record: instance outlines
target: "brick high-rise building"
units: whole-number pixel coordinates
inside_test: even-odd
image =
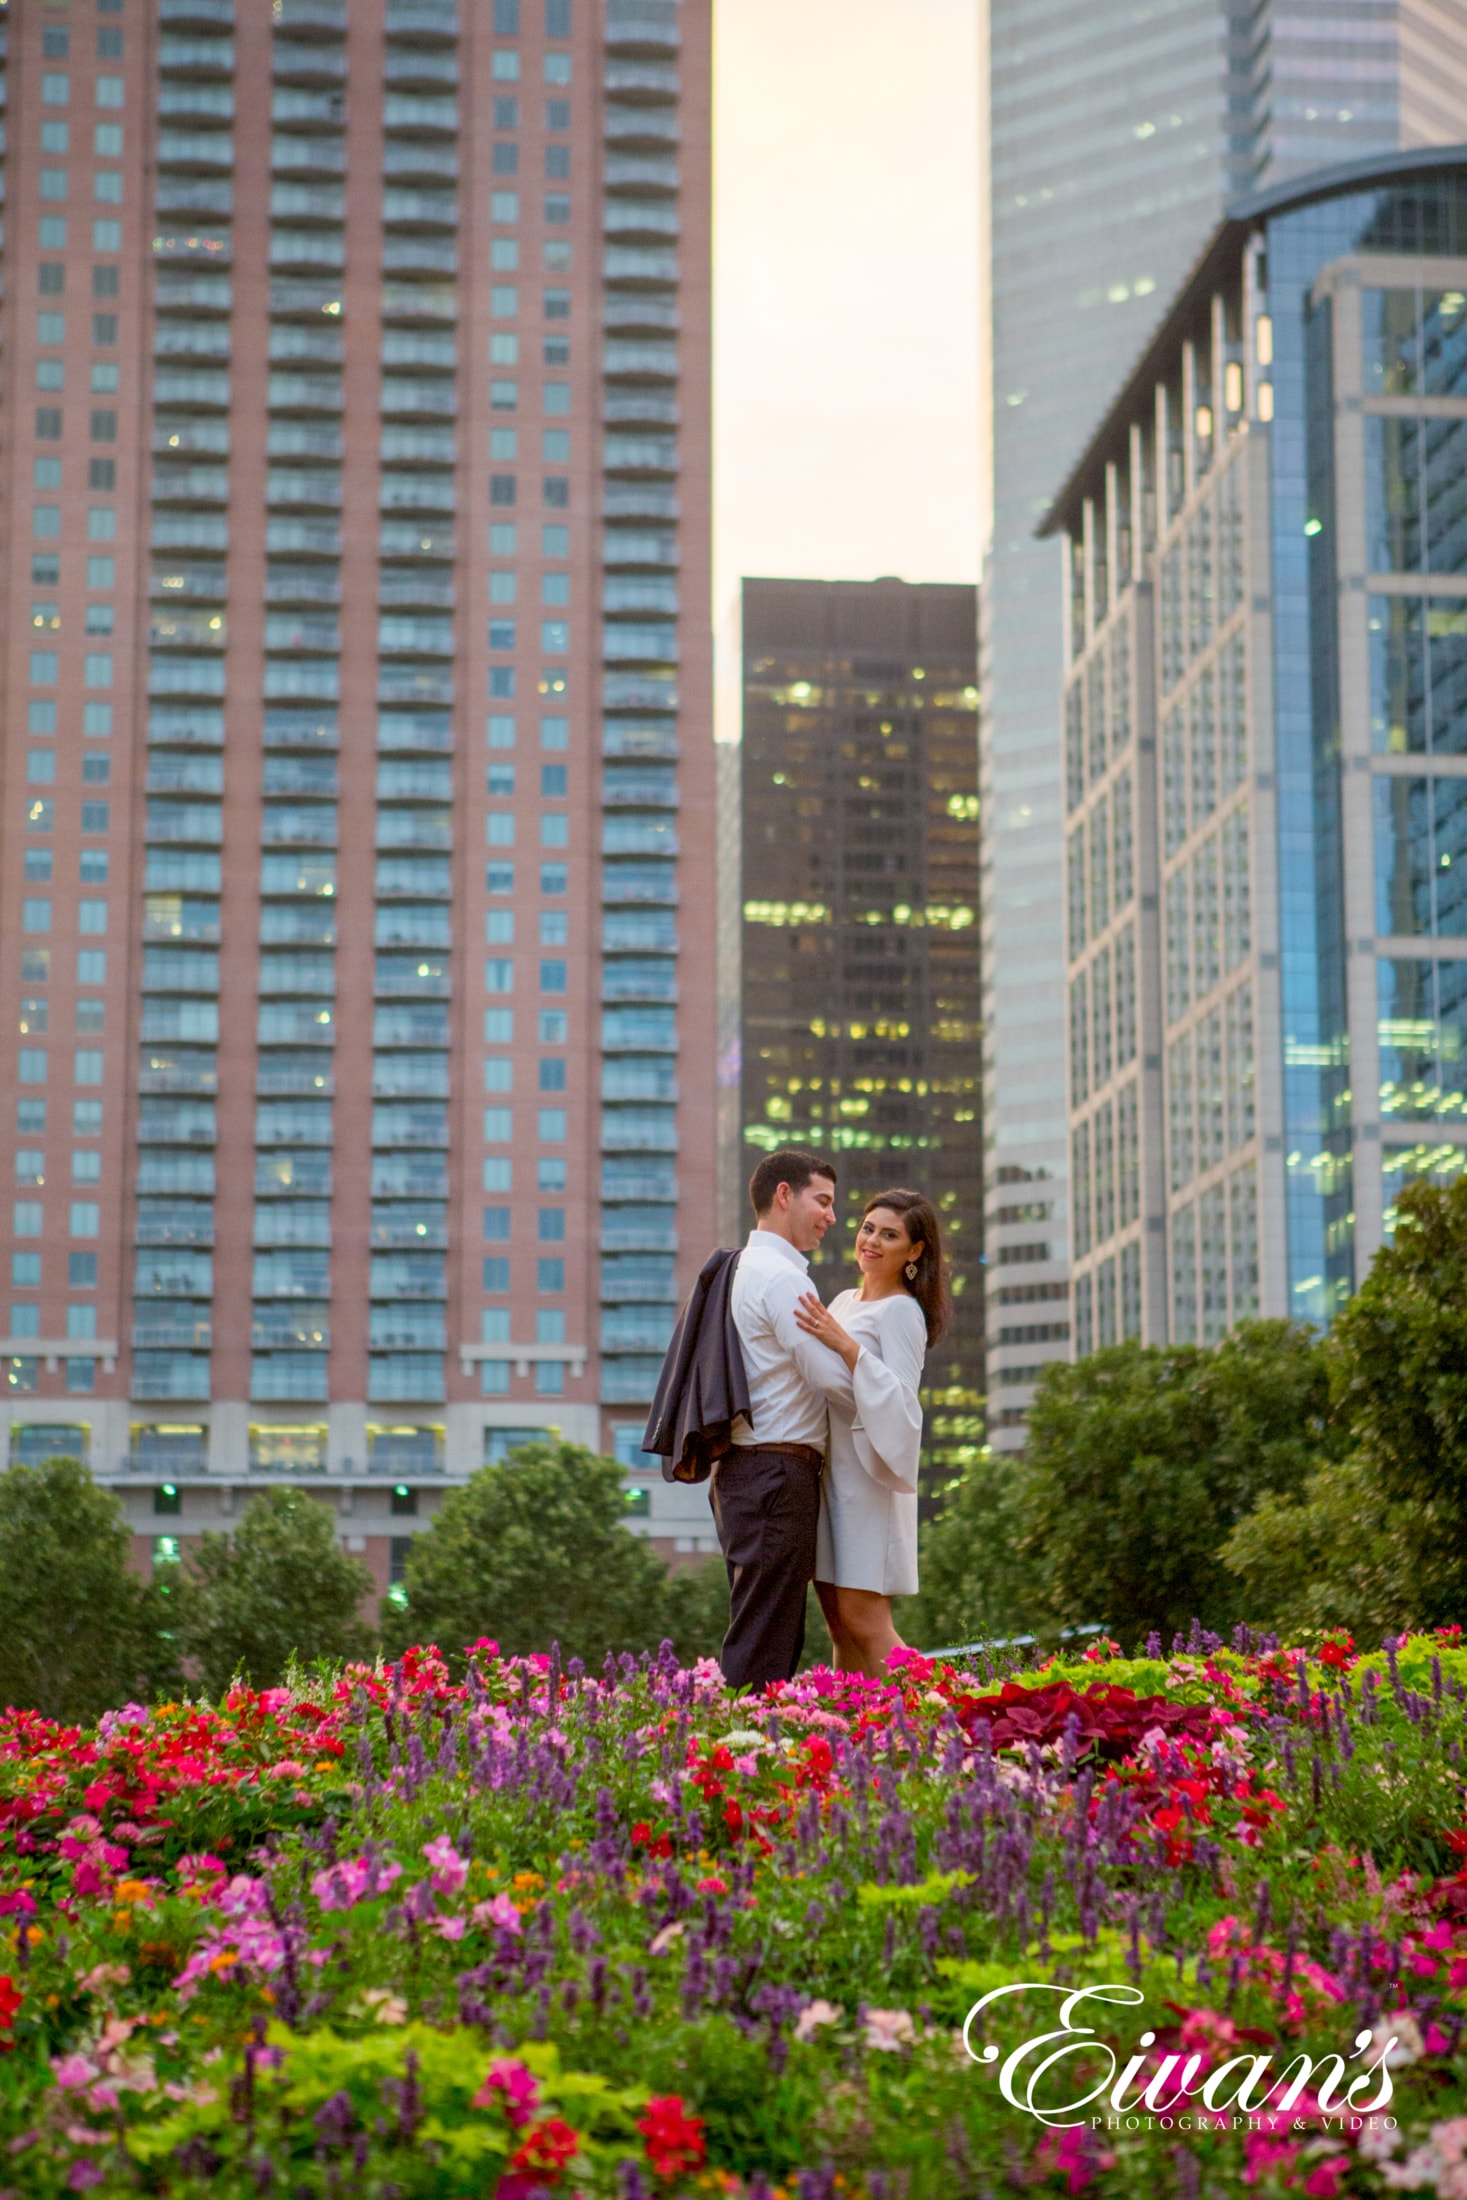
[[[0,411],[0,721],[6,794],[0,845],[0,1099],[14,1135],[3,1360],[12,1459],[80,1449],[147,1539],[219,1526],[251,1483],[289,1475],[334,1502],[383,1583],[440,1489],[533,1428],[632,1454],[676,1293],[714,1233],[713,922],[713,788],[708,592],[709,0],[36,0],[10,8]],[[645,1530],[686,1544],[709,1532],[702,1498],[671,1520],[645,1478],[634,1485]]]

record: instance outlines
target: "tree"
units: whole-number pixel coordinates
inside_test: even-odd
[[[509,1653],[545,1652],[557,1640],[565,1654],[599,1666],[606,1653],[657,1647],[668,1615],[666,1567],[646,1541],[627,1532],[621,1473],[614,1462],[572,1444],[519,1446],[504,1463],[485,1466],[441,1503],[429,1528],[413,1540],[406,1567],[405,1604],[382,1607],[384,1646],[394,1655],[410,1643],[433,1641],[452,1659],[479,1637],[492,1637]]]
[[[146,1699],[177,1681],[176,1658],[167,1630],[169,1612],[164,1594],[129,1571],[130,1537],[115,1496],[98,1489],[77,1459],[55,1456],[34,1467],[15,1466],[0,1474],[0,1583],[5,1623],[0,1632],[0,1699],[10,1705],[34,1708],[50,1718],[85,1723],[131,1699]]]
[[[251,1497],[232,1536],[206,1533],[181,1566],[177,1587],[179,1644],[210,1696],[222,1696],[238,1671],[259,1688],[279,1683],[290,1660],[361,1658],[370,1653],[372,1637],[357,1615],[373,1584],[368,1570],[339,1547],[328,1510],[299,1489],[273,1488]]]
[[[1020,1555],[1035,1571],[1038,1610],[1055,1626],[1101,1623],[1131,1648],[1154,1630],[1166,1641],[1194,1617],[1219,1630],[1244,1616],[1239,1584],[1218,1555],[1227,1535],[1267,1492],[1296,1493],[1331,1445],[1328,1366],[1321,1345],[1307,1328],[1280,1321],[1243,1323],[1216,1348],[1120,1346],[1045,1371],[1030,1418],[1028,1450],[1017,1495]]]
[[[897,1601],[895,1615],[900,1634],[915,1647],[932,1649],[1005,1638],[1029,1631],[1043,1615],[1034,1566],[1020,1549],[1026,1470],[1023,1460],[990,1452],[970,1465],[942,1501],[941,1509],[920,1531],[920,1593]]]
[[[1394,1242],[1378,1252],[1367,1280],[1338,1317],[1324,1351],[1337,1430],[1350,1455],[1312,1475],[1299,1498],[1267,1497],[1232,1532],[1221,1553],[1249,1605],[1249,1618],[1265,1618],[1283,1631],[1345,1624],[1365,1640],[1407,1625],[1455,1620],[1467,1610],[1467,1183],[1466,1179],[1446,1189],[1418,1182],[1401,1193]]]

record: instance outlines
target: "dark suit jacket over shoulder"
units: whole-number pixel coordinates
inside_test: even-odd
[[[663,1363],[644,1438],[644,1450],[661,1455],[664,1480],[694,1483],[707,1480],[716,1461],[730,1447],[732,1422],[750,1412],[749,1389],[731,1307],[731,1288],[739,1257],[737,1250],[719,1249],[706,1261],[680,1314]]]

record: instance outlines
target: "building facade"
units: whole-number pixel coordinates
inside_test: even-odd
[[[632,1458],[684,1258],[696,1262],[713,1223],[713,1006],[678,970],[712,964],[714,912],[678,886],[711,859],[713,770],[708,595],[709,10],[688,0],[290,0],[236,10],[229,0],[27,0],[8,21],[0,526],[6,571],[0,951],[14,1034],[3,1061],[15,1129],[4,1362],[12,1459],[80,1450],[146,1542],[217,1526],[254,1482],[289,1475],[334,1505],[383,1586],[443,1489],[525,1432],[549,1430]],[[641,1527],[672,1542],[695,1533],[638,1472],[629,1479]]]
[[[983,1373],[981,1032],[977,910],[976,591],[972,586],[749,579],[743,585],[744,698],[741,752],[741,1007],[738,1052],[744,1181],[764,1151],[799,1143],[830,1154],[840,1168],[840,1220],[812,1264],[825,1297],[851,1281],[854,1229],[866,1197],[899,1184],[925,1192],[940,1210],[952,1260],[955,1322],[926,1369],[927,1463],[940,1474],[956,1472],[981,1445]]]
[[[1062,470],[1077,454],[1227,205],[1288,176],[1380,151],[1467,138],[1467,17],[1432,0],[1192,0],[1152,10],[1070,0],[986,0],[987,187],[984,320],[989,335],[992,537],[983,580],[984,973],[988,1158],[990,1427],[996,1447],[1020,1446],[1037,1367],[1069,1346],[1070,1209],[1063,862],[1065,771],[1061,689],[1066,665],[1053,544],[1034,537]]]
[[[1328,1324],[1390,1233],[1399,1187],[1417,1176],[1450,1182],[1467,1162],[1467,906],[1456,884],[1467,850],[1467,154],[1428,152],[1358,162],[1261,193],[1221,224],[1054,507],[1067,552],[1065,722],[1069,1081],[1076,1354],[1121,1339],[1214,1343],[1233,1322],[1262,1313]]]

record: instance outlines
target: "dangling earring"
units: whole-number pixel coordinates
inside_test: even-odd
[[[906,1264],[903,1272],[908,1282],[914,1282],[919,1272],[918,1263],[915,1259]]]

